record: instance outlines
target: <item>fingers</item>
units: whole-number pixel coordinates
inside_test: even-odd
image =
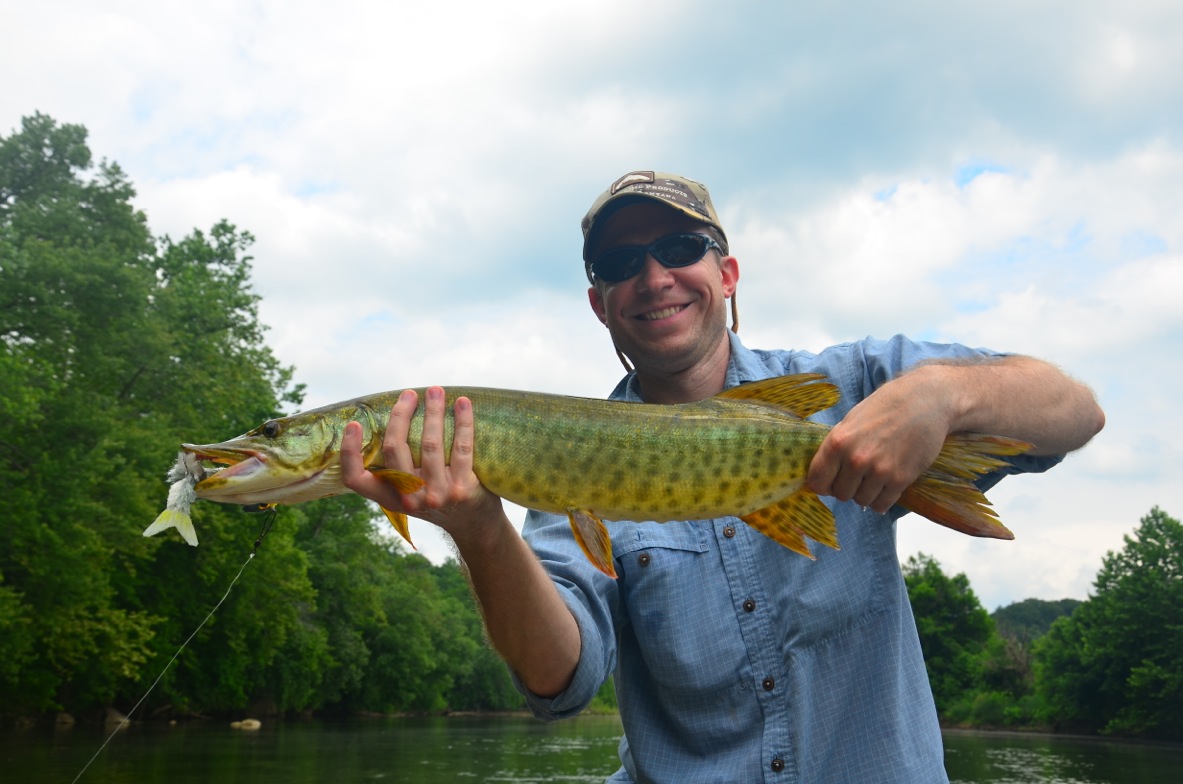
[[[451,457],[451,465],[454,472],[463,475],[471,472],[473,465],[474,441],[474,419],[471,401],[467,398],[461,397],[456,400],[454,408],[454,434]]]
[[[361,451],[363,435],[363,429],[359,422],[348,422],[344,429],[341,446],[340,457],[343,484],[349,489],[390,509],[399,509],[401,499],[399,494],[388,484],[379,480],[366,469]]]
[[[853,501],[863,507],[870,507],[880,514],[885,513],[895,504],[914,477],[898,465],[900,455],[882,451],[883,444],[875,445],[881,451],[876,451],[865,445],[860,449],[850,442],[842,431],[836,427],[823,442],[811,463],[806,479],[810,490],[820,495],[829,495],[840,501]]]
[[[383,443],[383,458],[385,467],[412,473],[415,467],[413,456],[408,441],[412,422],[418,406],[418,396],[415,390],[409,389],[402,392],[392,409],[388,422]]]

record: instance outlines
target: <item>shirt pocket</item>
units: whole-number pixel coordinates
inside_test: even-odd
[[[747,660],[730,595],[714,543],[713,520],[688,522],[628,524],[631,528],[613,537],[619,596],[625,613],[619,633],[625,675],[634,678],[640,677],[665,695],[664,699],[676,701],[721,690],[734,690],[739,682],[739,671]]]

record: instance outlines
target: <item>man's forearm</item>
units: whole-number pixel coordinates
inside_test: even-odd
[[[564,690],[570,683],[580,656],[581,642],[578,626],[551,579],[529,547],[503,514],[498,522],[467,528],[472,534],[462,537],[453,537],[481,609],[490,641],[528,689],[539,696],[552,697]]]
[[[1024,356],[1008,356],[979,362],[932,362],[923,364],[908,373],[927,375],[931,381],[954,392],[954,402],[951,431],[971,431],[1006,435],[1034,443],[1033,455],[1063,454],[1082,447],[1103,427],[1106,418],[1090,389],[1047,362]]]

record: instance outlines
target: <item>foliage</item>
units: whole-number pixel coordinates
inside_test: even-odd
[[[915,619],[934,697],[939,713],[944,716],[976,686],[982,676],[982,656],[993,632],[992,622],[969,585],[968,579],[963,573],[949,578],[933,558],[922,553],[910,557],[903,567],[905,580]]]
[[[1026,599],[997,609],[991,614],[999,634],[1012,639],[1028,643],[1047,633],[1054,621],[1061,617],[1071,615],[1080,604],[1081,600],[1067,599],[1052,601],[1036,599]]]
[[[1183,739],[1183,525],[1155,506],[1132,535],[1124,537],[1124,549],[1107,555],[1094,583],[1095,594],[1070,617],[1057,621],[1036,647],[1036,681],[1045,701],[1044,716],[1062,726],[1094,728],[1111,733]]]
[[[0,714],[25,715],[60,709],[82,712],[114,704],[129,709],[222,596],[227,598],[160,682],[144,712],[231,712],[262,705],[276,709],[431,710],[466,707],[470,687],[483,707],[518,707],[521,703],[481,639],[480,621],[456,564],[434,567],[377,532],[369,506],[354,495],[282,510],[254,558],[248,557],[263,520],[223,506],[201,503],[192,510],[201,545],[192,549],[173,536],[141,537],[167,496],[163,478],[181,441],[216,440],[248,429],[301,401],[301,388],[268,348],[250,282],[252,237],[224,221],[178,240],[152,237],[145,216],[132,206],[134,190],[116,164],[92,162],[84,128],[37,114],[0,142],[0,544]]]

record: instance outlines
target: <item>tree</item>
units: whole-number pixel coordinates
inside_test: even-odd
[[[145,216],[132,207],[133,189],[115,164],[93,164],[84,129],[37,114],[0,143],[0,713],[23,715],[62,709],[78,713],[114,704],[128,711],[195,629],[204,624],[144,704],[140,714],[229,713],[256,706],[277,710],[430,710],[520,706],[505,669],[482,641],[481,621],[456,563],[435,567],[374,528],[375,511],[359,496],[347,495],[279,510],[255,557],[250,556],[267,517],[203,501],[191,510],[201,545],[192,549],[175,536],[141,537],[168,497],[165,476],[181,442],[212,442],[243,432],[301,402],[302,388],[266,345],[250,281],[252,236],[224,221],[177,240],[151,237]]]
[[[1081,725],[1112,733],[1183,739],[1183,525],[1155,506],[1132,535],[1125,535],[1123,550],[1108,553],[1094,583],[1095,594],[1070,617],[1057,621],[1036,648],[1036,681],[1048,718],[1063,724]]]
[[[938,713],[946,717],[959,700],[966,698],[980,681],[982,673],[981,658],[994,631],[991,620],[969,585],[968,578],[963,574],[947,577],[935,559],[922,553],[909,558],[902,568]]]
[[[0,637],[7,664],[0,668],[1,710],[20,712],[107,704],[173,651],[171,646],[198,623],[246,555],[241,536],[221,538],[219,527],[238,527],[223,509],[197,513],[204,545],[195,552],[162,538],[145,540],[139,534],[160,509],[166,490],[162,480],[180,442],[201,433],[236,433],[278,412],[279,404],[298,400],[299,388],[289,389],[291,370],[281,367],[264,344],[249,280],[251,237],[224,223],[176,242],[152,239],[144,215],[131,206],[134,190],[115,164],[92,165],[85,129],[38,114],[23,121],[21,130],[0,141],[0,390]],[[294,598],[306,594],[299,555],[276,545],[265,571]],[[266,630],[274,637],[292,617],[281,612]]]

